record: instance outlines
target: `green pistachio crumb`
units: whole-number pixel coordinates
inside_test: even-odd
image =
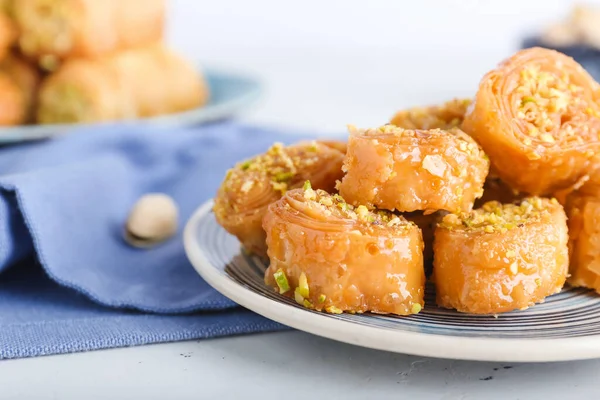
[[[280,295],[281,294],[283,294],[290,290],[290,287],[286,276],[284,271],[280,268],[273,275],[276,282],[279,288]]]
[[[531,102],[534,103],[536,102],[535,98],[534,98],[530,96],[524,96],[522,100],[522,105],[524,105]]]
[[[306,298],[307,297],[309,297],[309,288],[307,279],[306,275],[303,271],[300,275],[299,280],[298,287],[297,289],[302,296]]]
[[[280,172],[275,175],[275,180],[278,182],[284,182],[289,181],[292,177],[293,179],[294,173],[292,172]]]
[[[413,303],[412,308],[411,306],[411,311],[414,315],[415,314],[419,313],[422,309],[422,308],[421,304],[417,303]]]

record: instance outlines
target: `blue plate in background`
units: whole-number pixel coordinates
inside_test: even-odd
[[[12,127],[0,128],[0,144],[7,144],[49,138],[65,134],[75,129],[115,125],[121,126],[126,125],[141,125],[145,124],[162,127],[178,127],[191,126],[223,119],[234,116],[260,97],[261,85],[256,79],[250,77],[224,73],[205,69],[204,74],[210,87],[211,96],[209,103],[202,107],[179,113],[135,120],[88,124],[65,124],[25,125]]]
[[[556,50],[571,57],[583,66],[586,70],[595,80],[600,81],[600,50],[583,44],[580,44],[568,46],[555,46],[547,44],[538,37],[527,37],[521,42],[521,48],[540,47]]]

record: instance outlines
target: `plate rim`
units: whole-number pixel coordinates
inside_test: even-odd
[[[186,224],[183,235],[185,252],[194,269],[211,287],[238,304],[267,318],[299,330],[341,342],[378,350],[417,356],[461,360],[495,362],[546,362],[569,361],[600,358],[600,335],[564,338],[535,338],[527,339],[487,338],[443,335],[417,332],[391,330],[356,324],[299,308],[267,298],[243,286],[220,272],[207,258],[196,240],[195,233],[200,227],[201,220],[212,211],[213,200],[208,200],[197,208]]]

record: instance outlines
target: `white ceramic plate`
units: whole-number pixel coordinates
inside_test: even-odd
[[[497,317],[463,314],[435,307],[433,287],[427,287],[426,306],[419,314],[406,317],[396,317],[377,315],[333,315],[316,312],[297,305],[294,301],[280,296],[263,284],[263,274],[266,267],[260,259],[246,255],[240,251],[239,242],[218,225],[211,211],[212,202],[208,202],[198,209],[187,224],[184,236],[186,252],[198,273],[214,288],[237,303],[261,315],[294,328],[336,340],[370,348],[415,355],[466,360],[517,362],[557,361],[596,358],[600,357],[600,297],[586,290],[567,288],[561,293],[550,297],[545,302],[527,310],[502,314]]]
[[[136,120],[112,122],[100,124],[63,124],[29,125],[0,128],[0,144],[7,144],[49,138],[63,134],[73,130],[99,126],[122,125],[138,125],[149,124],[154,126],[171,127],[184,127],[219,120],[234,115],[257,99],[261,91],[261,87],[258,81],[252,78],[210,70],[206,70],[204,73],[211,91],[211,97],[209,103],[202,107],[184,112]]]

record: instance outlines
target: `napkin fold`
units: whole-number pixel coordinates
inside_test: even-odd
[[[155,128],[100,128],[81,131],[54,140],[0,149],[0,357],[16,357],[227,334],[279,329],[283,327],[240,308],[206,284],[193,269],[185,255],[181,235],[185,222],[199,205],[214,195],[227,170],[237,161],[264,151],[275,141],[288,143],[307,138],[313,135],[292,134],[232,123],[218,123],[188,130],[167,130]],[[141,250],[131,247],[123,241],[123,231],[128,212],[139,197],[149,192],[162,192],[174,197],[180,212],[180,226],[176,237],[154,248]]]

